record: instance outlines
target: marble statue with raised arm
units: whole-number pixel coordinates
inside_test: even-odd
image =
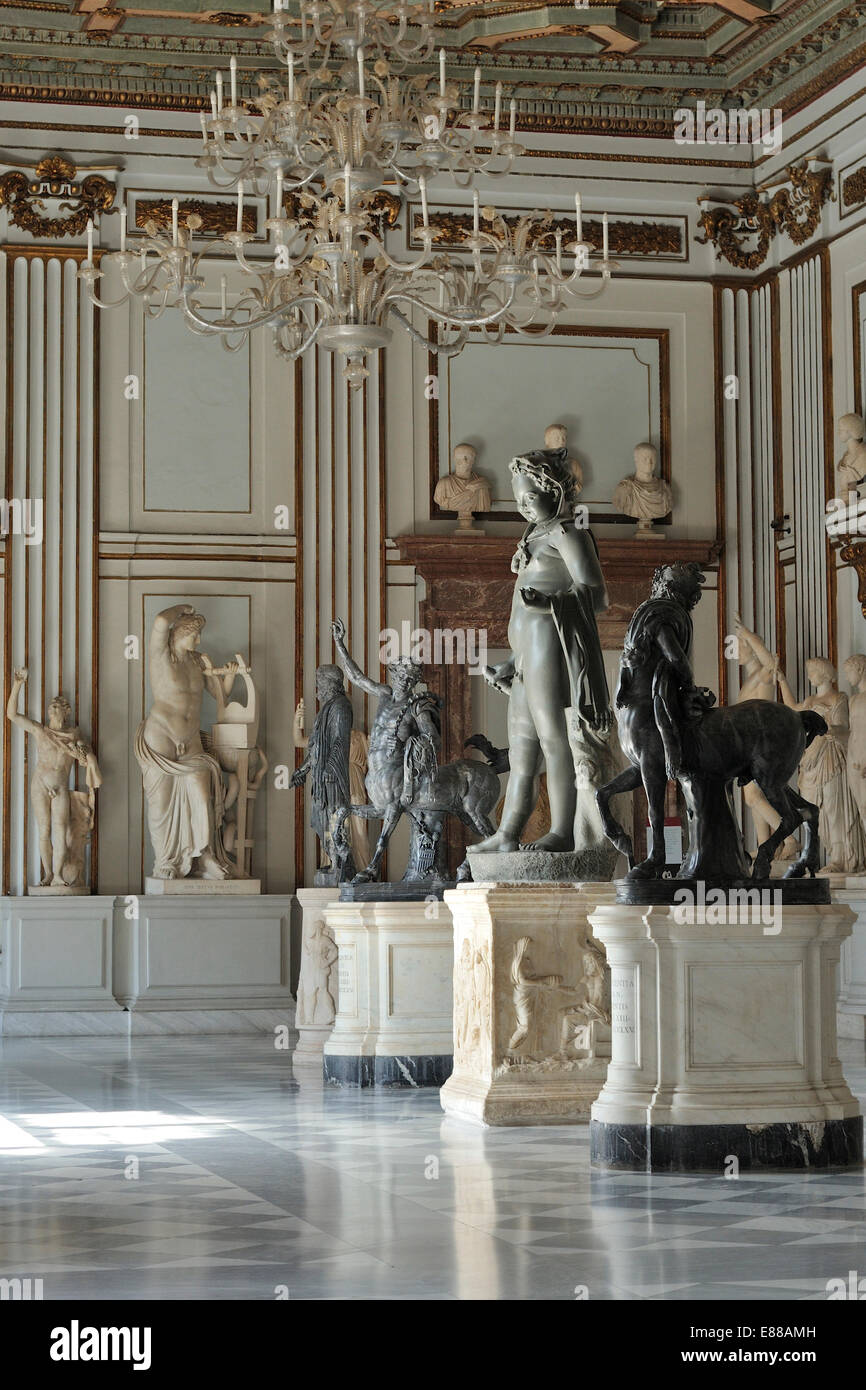
[[[813,740],[800,761],[798,783],[800,794],[819,807],[819,835],[827,851],[827,863],[821,873],[860,873],[866,868],[866,840],[857,804],[850,789],[847,767],[847,746],[849,731],[848,698],[837,688],[835,667],[825,658],[811,658],[806,663],[806,676],[817,692],[798,703],[783,672],[778,673],[779,689],[788,708],[802,711],[811,710],[822,716],[828,726],[826,734]]]
[[[142,771],[149,830],[154,852],[153,877],[163,879],[185,878],[221,880],[231,876],[231,867],[223,847],[224,789],[219,761],[204,750],[201,735],[202,694],[206,687],[215,699],[223,693],[209,659],[197,651],[205,618],[184,602],[162,611],[155,618],[149,641],[149,676],[154,700],[135,736],[135,754]],[[225,669],[228,695],[238,667],[233,663]]]
[[[83,888],[87,839],[93,823],[95,792],[102,780],[93,748],[82,736],[78,727],[69,723],[70,705],[61,693],[49,703],[47,724],[43,725],[18,711],[19,696],[28,678],[28,670],[23,668],[15,670],[6,710],[8,719],[33,738],[37,754],[30,781],[30,798],[38,828],[42,877],[40,887],[61,891]],[[69,774],[74,762],[86,768],[87,793],[69,788]]]
[[[434,492],[434,501],[442,510],[456,512],[458,516],[458,526],[453,534],[470,536],[484,533],[473,525],[473,514],[489,512],[492,506],[491,490],[488,481],[474,471],[477,455],[475,448],[466,442],[455,446],[453,457],[453,471],[439,479]]]
[[[845,494],[858,488],[866,479],[866,449],[864,421],[862,417],[854,413],[848,413],[839,418],[838,429],[840,440],[847,446],[845,452],[837,465],[837,473]]]
[[[612,505],[620,513],[638,520],[635,535],[641,537],[658,537],[662,534],[654,528],[653,521],[669,514],[672,506],[672,491],[670,485],[660,477],[656,476],[657,451],[653,445],[645,443],[636,446],[634,450],[635,473],[618,484],[613,494]]]
[[[512,563],[516,578],[508,634],[512,654],[502,665],[484,671],[489,684],[510,696],[508,721],[510,774],[499,829],[475,848],[475,853],[516,851],[536,801],[538,774],[545,770],[551,822],[550,830],[531,845],[532,850],[574,852],[577,803],[577,769],[573,743],[576,731],[588,745],[606,745],[612,716],[596,616],[609,602],[593,534],[574,522],[574,481],[566,449],[533,451],[511,461],[512,488],[518,508],[528,523]]]

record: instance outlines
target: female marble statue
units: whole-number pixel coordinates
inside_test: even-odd
[[[800,762],[798,785],[801,795],[819,807],[819,836],[827,854],[827,863],[822,873],[858,873],[866,866],[866,840],[857,805],[850,789],[846,767],[849,720],[847,697],[837,687],[835,669],[827,659],[811,658],[806,664],[806,673],[810,683],[816,687],[816,694],[797,702],[784,673],[778,672],[779,687],[785,704],[792,709],[817,711],[829,725],[828,734],[814,738]]]
[[[94,794],[102,781],[94,750],[83,738],[78,727],[69,725],[70,705],[60,693],[49,703],[47,725],[38,723],[18,711],[19,694],[28,679],[28,670],[23,668],[15,671],[6,711],[8,719],[33,737],[37,753],[30,780],[30,798],[38,828],[42,877],[40,886],[61,889],[84,886],[85,847],[88,834],[93,822]],[[69,788],[69,770],[76,761],[86,769],[87,794]]]
[[[845,494],[861,485],[866,477],[866,443],[864,443],[864,419],[855,413],[848,413],[839,418],[838,427],[840,440],[847,445],[846,451],[837,465],[837,471]]]
[[[453,472],[442,477],[437,484],[434,493],[434,501],[442,510],[457,512],[458,524],[454,534],[474,535],[483,534],[479,528],[473,527],[473,513],[489,512],[493,506],[489,483],[482,476],[474,472],[477,453],[473,445],[462,443],[456,446],[453,455]]]
[[[778,655],[772,655],[758,636],[744,626],[740,617],[735,615],[734,631],[738,645],[738,660],[741,667],[741,683],[736,703],[756,699],[776,701],[776,683],[780,664]],[[744,799],[751,813],[758,845],[762,845],[779,825],[781,817],[769,804],[757,784],[753,780],[743,788]],[[796,857],[797,849],[795,838],[790,835],[777,852],[777,858],[790,859]]]
[[[221,830],[224,817],[224,789],[219,762],[204,750],[200,733],[202,696],[205,687],[216,697],[217,676],[212,674],[210,659],[196,650],[205,620],[190,604],[178,604],[157,614],[149,641],[149,675],[154,698],[150,711],[136,732],[135,754],[142,771],[149,829],[155,857],[153,877],[166,879],[190,877],[219,881],[231,876],[231,867],[223,846]],[[229,694],[238,666],[233,663],[225,668]]]
[[[855,691],[849,699],[849,727],[847,770],[849,786],[859,811],[862,826],[866,836],[866,655],[854,654],[844,664],[844,675]]]
[[[518,508],[528,524],[511,565],[517,575],[508,632],[512,654],[506,662],[484,671],[489,684],[510,695],[508,730],[510,773],[499,831],[476,846],[478,851],[516,851],[520,836],[535,806],[537,775],[545,770],[551,822],[550,831],[534,842],[530,848],[551,851],[573,851],[577,802],[576,771],[569,735],[568,710],[577,728],[602,739],[610,730],[612,715],[595,614],[607,607],[607,596],[594,538],[588,528],[576,526],[573,519],[574,483],[566,450],[534,451],[511,461],[512,486]]]
[[[626,516],[638,519],[638,525],[635,532],[635,536],[660,536],[653,526],[653,520],[666,516],[670,512],[672,504],[672,493],[670,485],[663,479],[655,475],[657,452],[653,445],[645,443],[636,446],[634,452],[635,473],[618,484],[613,495],[612,504],[615,509]]]

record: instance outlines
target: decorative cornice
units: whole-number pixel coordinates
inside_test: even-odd
[[[10,222],[35,237],[61,237],[81,235],[86,230],[87,222],[112,208],[116,192],[115,185],[100,174],[92,173],[78,183],[75,164],[63,156],[54,154],[38,161],[32,179],[20,169],[11,169],[0,177],[0,205],[8,208]],[[46,217],[44,210],[44,198],[61,199],[58,211],[69,210],[68,217]]]
[[[705,207],[698,218],[703,235],[695,237],[699,244],[712,243],[718,255],[738,269],[754,270],[762,266],[767,257],[772,240],[783,231],[797,247],[803,245],[817,230],[823,206],[834,197],[832,167],[809,159],[801,164],[790,166],[785,175],[785,183],[769,196],[769,189],[748,193],[714,208]],[[717,201],[702,196],[698,204]]]

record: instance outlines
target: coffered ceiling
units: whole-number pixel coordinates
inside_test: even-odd
[[[537,0],[436,0],[436,42],[447,49],[450,76],[470,89],[474,65],[481,64],[487,93],[498,79],[519,104],[519,126],[526,131],[626,132],[637,135],[662,135],[671,131],[673,110],[702,98],[710,105],[780,107],[788,115],[866,65],[866,0],[679,0],[629,0],[550,4]],[[276,64],[266,37],[268,20],[259,0],[231,0],[232,10],[214,10],[203,0],[0,0],[0,97],[197,111],[206,104],[214,70],[234,54],[251,91],[258,72]]]

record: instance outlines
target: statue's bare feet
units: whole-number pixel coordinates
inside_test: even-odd
[[[555,852],[574,852],[574,841],[573,836],[562,835],[551,831],[533,842],[521,843],[520,848],[524,850]]]
[[[375,871],[368,869],[357,872],[351,882],[354,884],[362,884],[372,882],[375,875]]]
[[[58,875],[54,875],[51,880],[50,886],[55,887],[65,887],[67,886],[64,879]]]
[[[206,879],[211,880],[224,880],[229,876],[228,869],[219,863],[211,852],[205,851],[199,858],[199,862],[201,869],[201,876]]]
[[[518,840],[516,836],[508,835],[501,828],[496,833],[472,847],[473,851],[480,852],[515,852],[518,848]]]

